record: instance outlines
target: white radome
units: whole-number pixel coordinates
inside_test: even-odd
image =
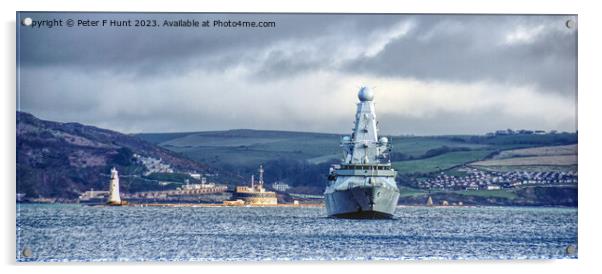
[[[382,144],[387,143],[388,143],[388,138],[386,137],[382,137],[379,139],[380,143],[384,143]]]
[[[362,87],[359,92],[358,95],[359,100],[362,101],[371,101],[374,99],[374,95],[372,91],[368,88],[366,87]]]

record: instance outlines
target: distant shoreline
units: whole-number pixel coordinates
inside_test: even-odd
[[[270,208],[277,207],[300,208],[323,208],[324,204],[320,203],[318,204],[314,203],[310,204],[291,204],[265,205],[234,205],[212,204],[200,204],[184,203],[180,204],[174,203],[149,203],[147,204],[133,204],[121,205],[121,207],[183,207],[216,208]],[[525,207],[530,208],[571,208],[578,209],[578,206],[554,205],[502,205],[488,204],[480,205],[482,204],[459,205],[431,205],[433,206],[417,204],[399,204],[395,207],[400,208],[465,208],[492,207],[512,207],[521,208]],[[54,203],[32,202],[20,202],[16,204],[27,204],[31,205],[35,204],[44,205],[77,205],[93,207],[120,207],[116,206],[101,204],[90,204],[72,203],[58,202]]]

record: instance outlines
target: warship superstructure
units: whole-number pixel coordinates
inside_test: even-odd
[[[390,144],[388,138],[384,137],[379,138],[374,105],[374,93],[369,89],[363,86],[358,93],[359,101],[355,117],[355,125],[351,136],[342,137],[340,145],[345,153],[341,164],[331,167],[329,177],[329,184],[325,191],[325,202],[328,216],[342,218],[391,218],[398,202],[399,192],[395,182],[396,171],[392,168],[388,155]]]

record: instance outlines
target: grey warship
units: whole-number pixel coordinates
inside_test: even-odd
[[[390,149],[390,144],[388,138],[384,137],[379,138],[374,105],[374,93],[369,89],[363,86],[358,93],[359,101],[355,117],[355,125],[351,136],[342,137],[340,145],[344,152],[344,157],[340,165],[333,165],[330,170],[329,177],[329,182],[324,194],[328,217],[360,219],[375,219],[392,218],[399,198],[399,190],[395,182],[396,171],[392,168],[388,156]]]

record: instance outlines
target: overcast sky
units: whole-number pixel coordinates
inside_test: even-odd
[[[241,128],[346,133],[352,129],[358,89],[364,85],[374,89],[377,117],[384,134],[479,134],[504,128],[573,131],[577,130],[576,97],[577,27],[567,28],[566,20],[578,21],[575,16],[365,15],[262,14],[140,14],[32,13],[20,15],[35,19],[90,19],[94,20],[155,19],[161,24],[167,19],[275,21],[275,28],[209,28],[63,27],[43,28],[19,27],[18,67],[20,74],[18,109],[48,120],[84,123],[129,133],[221,130]]]

